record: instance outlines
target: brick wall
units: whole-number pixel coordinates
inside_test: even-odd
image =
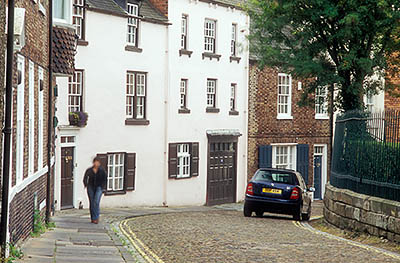
[[[29,145],[29,61],[34,62],[34,107],[35,111],[34,128],[35,133],[34,140],[34,174],[42,169],[38,164],[38,151],[39,147],[43,147],[43,168],[47,163],[47,138],[48,92],[49,88],[48,83],[48,61],[49,63],[48,48],[48,1],[42,1],[46,6],[46,14],[42,14],[39,10],[38,4],[33,1],[17,0],[16,7],[25,8],[25,46],[18,54],[25,58],[24,91],[24,168],[23,178],[34,175],[28,175]],[[38,193],[38,205],[44,200],[46,195],[46,173],[29,184],[23,189],[15,194],[14,198],[10,201],[10,217],[9,228],[11,240],[14,243],[26,238],[33,229],[33,213],[34,193]],[[12,150],[12,184],[16,185],[16,136],[17,104],[17,74],[17,55],[15,55],[14,66],[13,113]],[[43,134],[44,136],[43,145],[38,146],[38,113],[39,107],[38,103],[39,91],[38,83],[39,79],[39,66],[43,69],[44,77]],[[42,213],[45,213],[43,208]]]
[[[385,99],[384,104],[385,110],[400,110],[400,89],[399,89],[392,91],[393,92],[387,91],[385,93]],[[387,77],[386,81],[391,83],[393,85],[399,85],[400,87],[400,76],[397,75],[395,78],[392,74],[391,76],[387,76]]]
[[[161,13],[168,17],[168,0],[149,0]]]
[[[292,112],[293,120],[277,120],[277,103],[278,71],[271,68],[265,68],[261,71],[253,61],[250,65],[249,77],[249,115],[248,148],[248,178],[250,179],[254,173],[258,168],[258,145],[268,145],[274,143],[289,143],[308,144],[310,148],[309,155],[309,185],[313,185],[313,148],[315,144],[326,144],[328,149],[328,154],[327,159],[330,160],[330,134],[329,130],[330,124],[329,120],[315,120],[314,107],[301,107],[296,104],[300,100],[301,92],[297,88],[298,80],[292,79]],[[328,172],[329,170],[329,160],[328,162]]]

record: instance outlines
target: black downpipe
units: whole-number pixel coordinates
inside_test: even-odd
[[[46,197],[46,217],[45,219],[48,224],[51,214],[51,179],[52,169],[51,164],[52,142],[52,131],[53,127],[52,120],[53,118],[52,113],[53,109],[52,105],[53,97],[52,95],[53,91],[53,86],[52,79],[53,81],[52,62],[52,53],[53,47],[52,49],[53,33],[53,17],[52,13],[53,5],[53,0],[48,0],[49,6],[49,54],[48,83],[48,127],[47,146],[48,150],[47,155],[47,164],[48,170],[47,174]]]
[[[10,175],[10,160],[11,142],[12,100],[13,63],[14,43],[14,16],[15,4],[14,0],[8,0],[8,18],[7,25],[8,23],[7,33],[6,76],[5,101],[5,116],[3,134],[4,132],[3,157],[3,163],[2,170],[3,174],[2,187],[2,195],[1,218],[0,226],[1,242],[1,253],[2,261],[5,260],[7,244],[8,214],[9,191]]]
[[[334,128],[334,84],[332,84],[330,88],[330,128],[329,126],[330,132],[330,149],[331,159],[332,161],[333,151],[333,146]],[[329,168],[332,170],[332,167]]]

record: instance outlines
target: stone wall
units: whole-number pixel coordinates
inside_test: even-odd
[[[395,241],[400,243],[400,202],[393,201],[375,197],[359,194],[349,190],[336,188],[329,184],[326,187],[324,201],[324,218],[330,223],[342,229],[367,233],[376,236],[387,238],[388,240]]]

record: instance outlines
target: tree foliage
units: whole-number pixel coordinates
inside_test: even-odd
[[[265,66],[276,67],[286,73],[291,73],[295,78],[315,80],[303,84],[304,90],[302,103],[311,102],[311,95],[317,87],[327,86],[331,87],[335,86],[338,95],[335,102],[339,109],[350,110],[363,108],[363,95],[370,93],[375,94],[380,90],[385,88],[382,84],[385,74],[392,76],[399,74],[400,62],[400,0],[248,0],[246,8],[251,20],[251,31],[249,36],[251,45],[251,51],[259,60],[261,67]],[[394,83],[386,81],[386,88],[394,88]]]

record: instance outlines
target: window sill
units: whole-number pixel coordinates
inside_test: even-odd
[[[180,49],[179,51],[179,55],[182,56],[182,55],[186,55],[190,58],[193,52],[193,51],[186,50],[184,49]]]
[[[126,119],[125,121],[125,125],[139,125],[137,126],[143,125],[141,126],[146,126],[150,124],[149,120],[143,119]]]
[[[126,191],[125,190],[121,190],[119,191],[107,191],[103,194],[106,196],[121,195],[127,194],[126,193]]]
[[[317,115],[316,113],[315,118],[317,120],[329,120],[329,116],[325,115]]]
[[[203,54],[202,52],[202,57],[203,59],[208,58],[211,60],[213,59],[217,59],[217,61],[219,61],[221,57],[222,56],[214,53],[204,52]]]
[[[230,110],[229,113],[229,115],[234,115],[235,116],[239,115],[239,112],[235,110]]]
[[[178,113],[181,114],[190,114],[191,110],[190,112],[190,109],[184,108],[180,108],[179,110],[178,108]]]
[[[78,41],[77,39],[77,45],[80,46],[88,46],[89,43],[83,39],[79,39]]]
[[[293,120],[293,116],[287,115],[278,115],[277,118],[279,120]]]
[[[125,47],[125,51],[135,52],[138,53],[142,53],[143,50],[142,49],[135,46],[130,45],[126,45]]]
[[[220,111],[220,109],[212,107],[207,107],[206,109],[206,113],[219,113]]]
[[[189,179],[195,177],[193,176],[184,176],[178,177],[179,176],[170,178],[168,179],[180,180]]]
[[[241,59],[241,57],[231,56],[230,57],[230,62],[236,61],[239,65],[239,63]]]

